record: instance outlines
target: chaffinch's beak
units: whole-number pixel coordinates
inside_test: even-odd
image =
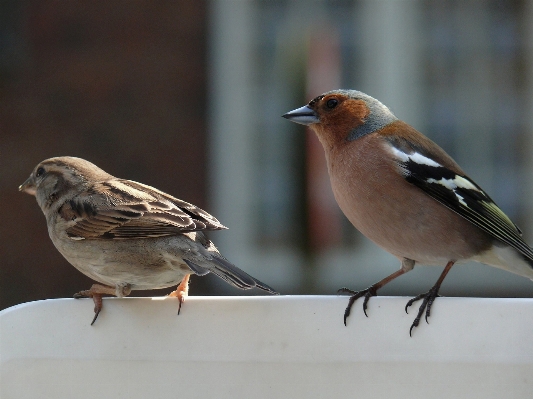
[[[309,125],[315,123],[319,123],[320,121],[316,113],[307,105],[289,112],[283,115],[283,117],[293,122],[304,125]]]
[[[19,191],[21,191],[27,193],[31,195],[35,195],[36,193],[36,188],[33,182],[32,177],[31,175],[23,184],[19,186]]]

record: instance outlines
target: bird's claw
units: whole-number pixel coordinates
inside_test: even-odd
[[[87,298],[92,297],[88,290],[84,290],[86,291],[81,291],[77,293],[73,294],[73,298],[76,299]]]
[[[412,337],[412,330],[419,325],[419,324],[425,309],[425,321],[429,324],[428,318],[430,317],[431,306],[436,298],[440,296],[438,293],[440,287],[434,285],[428,292],[418,295],[407,302],[405,309],[406,313],[408,313],[408,308],[415,302],[423,298],[423,301],[419,308],[417,315],[414,320],[410,328],[409,333]]]
[[[177,297],[179,301],[178,313],[177,313],[179,316],[181,309],[182,305],[188,295],[189,281],[189,279],[190,275],[186,275],[182,280],[178,286],[174,291],[167,295],[169,297]]]
[[[342,287],[337,291],[337,295],[345,294],[354,295],[358,293],[357,291],[354,291],[348,288],[344,287]]]
[[[100,308],[98,308],[95,306],[94,310],[95,314],[90,325],[92,326],[95,322],[98,317],[99,314],[101,310],[101,306]]]
[[[73,297],[74,299],[87,298],[92,298],[94,303],[94,312],[95,314],[90,325],[92,326],[95,322],[102,308],[103,303],[102,302],[102,295],[90,290],[85,290],[74,294]]]
[[[342,288],[337,291],[337,294],[349,294],[350,296],[349,301],[344,313],[344,325],[347,326],[347,319],[351,313],[351,309],[356,300],[364,296],[363,309],[364,313],[367,318],[368,316],[367,311],[369,299],[373,296],[377,296],[377,288],[373,286],[368,288],[360,291],[354,291],[347,288]]]

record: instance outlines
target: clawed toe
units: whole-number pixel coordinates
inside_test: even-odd
[[[434,286],[427,292],[419,295],[413,298],[406,304],[405,308],[406,314],[409,307],[415,302],[423,298],[423,300],[416,317],[410,328],[409,333],[412,337],[412,330],[419,325],[420,320],[425,309],[425,320],[429,325],[428,318],[430,317],[430,313],[431,307],[435,299],[440,296],[439,291],[442,283],[444,279],[453,265],[454,265],[454,261],[449,261]]]
[[[369,299],[373,296],[377,296],[377,289],[374,285],[364,290],[358,291],[354,291],[347,288],[342,288],[337,291],[338,294],[344,293],[351,294],[349,301],[344,313],[344,325],[347,326],[347,319],[351,313],[351,309],[356,300],[364,296],[363,308],[364,314],[368,317],[367,311]]]
[[[92,298],[94,303],[94,312],[95,314],[91,322],[91,325],[93,325],[98,317],[99,314],[102,309],[102,305],[103,303],[101,294],[97,294],[89,291],[81,291],[75,294],[74,293],[73,298],[77,299],[86,298]]]
[[[345,287],[342,287],[344,288],[340,288],[337,292],[337,295],[345,294],[354,295],[355,295],[359,292],[355,291],[354,291]]]
[[[92,293],[91,295],[88,290],[84,290],[74,294],[73,297],[75,299],[87,298],[92,297]]]
[[[92,320],[91,325],[93,325],[102,309],[103,302],[102,298],[104,294],[115,295],[116,291],[115,287],[106,286],[101,284],[93,284],[89,290],[84,290],[74,294],[73,298],[77,299],[84,298],[92,298],[94,303],[94,312],[95,314]],[[125,295],[129,294],[129,291],[123,293]]]
[[[410,328],[409,333],[412,337],[412,330],[418,326],[424,312],[425,310],[425,321],[429,324],[428,318],[430,317],[431,306],[436,298],[440,296],[438,293],[440,287],[434,286],[428,292],[419,295],[409,300],[405,307],[406,313],[408,313],[408,308],[415,302],[421,299],[423,299],[422,303],[419,308],[417,315],[414,320]]]
[[[178,313],[177,313],[179,316],[181,309],[182,305],[188,295],[189,281],[189,279],[190,275],[186,275],[175,290],[166,296],[173,297],[177,297],[179,301]]]
[[[182,298],[179,298],[178,314],[179,316],[181,309],[182,305],[184,301],[184,300],[183,296]]]
[[[360,291],[354,291],[347,288],[342,288],[337,291],[337,294],[346,294],[350,295],[349,301],[344,313],[344,325],[347,326],[347,319],[349,316],[353,305],[357,299],[364,296],[363,309],[364,313],[368,317],[367,313],[368,301],[373,296],[377,296],[377,290],[381,288],[385,285],[399,276],[411,270],[414,267],[415,261],[405,258],[402,262],[402,268],[364,290]],[[444,279],[454,264],[453,260],[448,262],[434,286],[428,292],[419,295],[409,300],[405,307],[406,314],[409,307],[415,302],[423,298],[423,300],[416,317],[409,331],[411,337],[413,329],[418,326],[423,313],[425,312],[425,318],[427,323],[430,315],[431,307],[435,299],[439,296],[438,292]]]
[[[99,314],[102,309],[102,295],[100,294],[93,294],[92,298],[95,306],[94,307],[94,312],[95,314],[93,319],[91,323],[91,325],[93,325],[97,318]]]

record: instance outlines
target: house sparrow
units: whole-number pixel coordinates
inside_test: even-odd
[[[325,151],[331,184],[337,203],[350,222],[367,237],[401,260],[401,266],[399,270],[368,288],[358,292],[343,288],[338,292],[351,294],[344,316],[344,324],[356,299],[364,297],[363,308],[366,314],[368,300],[383,286],[397,277],[413,269],[415,263],[430,265],[446,265],[439,279],[429,291],[410,300],[406,305],[406,309],[419,299],[423,300],[409,333],[418,325],[425,309],[426,322],[430,314],[431,306],[438,294],[442,281],[455,263],[472,260],[503,269],[533,279],[533,249],[522,239],[520,230],[473,180],[469,178],[453,159],[436,144],[407,124],[394,116],[390,110],[376,99],[356,90],[334,90],[318,96],[307,105],[283,115],[287,119],[310,127],[317,135]]]
[[[75,298],[92,297],[95,305],[92,326],[102,309],[102,295],[128,296],[132,290],[160,289],[180,284],[170,295],[179,298],[179,310],[188,292],[189,274],[202,276],[211,272],[231,284],[242,289],[259,288],[273,294],[277,294],[273,289],[239,269],[222,256],[212,242],[206,238],[204,231],[226,229],[216,218],[196,206],[173,197],[152,187],[133,181],[116,178],[86,160],[73,157],[57,157],[45,160],[38,164],[19,190],[35,196],[46,218],[50,238],[61,254],[75,267],[84,274],[98,282],[89,289],[75,294]]]

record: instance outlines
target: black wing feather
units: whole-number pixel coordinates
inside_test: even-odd
[[[418,163],[409,158],[407,161],[398,161],[400,167],[406,180],[421,189],[427,194],[445,206],[466,219],[490,235],[514,248],[524,255],[529,261],[533,263],[533,249],[522,239],[520,230],[482,189],[466,175],[460,175],[443,166],[434,166]],[[442,179],[449,181],[466,182],[462,187],[460,183],[453,190],[438,181]]]

